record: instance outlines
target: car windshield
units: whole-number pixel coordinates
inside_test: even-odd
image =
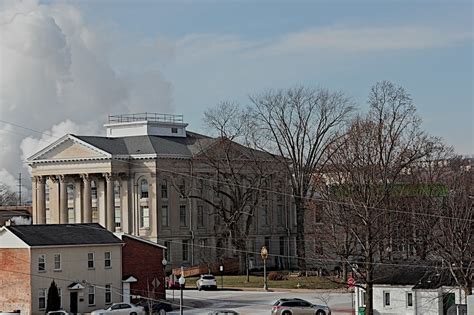
[[[202,279],[207,280],[213,280],[216,278],[212,275],[206,275],[202,277]]]

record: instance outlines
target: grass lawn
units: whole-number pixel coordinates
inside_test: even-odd
[[[268,285],[269,289],[274,288],[297,289],[299,283],[299,288],[304,289],[333,289],[342,288],[343,286],[333,282],[324,277],[311,276],[307,277],[289,278],[288,280],[268,281]],[[244,275],[227,275],[223,277],[224,288],[238,287],[249,288],[263,288],[264,281],[263,276],[250,276],[249,282],[246,281],[247,277]],[[195,287],[197,277],[186,278],[186,287],[191,288]],[[221,279],[220,275],[215,275],[218,287],[221,288]]]

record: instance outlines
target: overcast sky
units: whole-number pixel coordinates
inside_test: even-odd
[[[347,91],[363,110],[371,85],[378,81],[389,80],[405,87],[411,94],[428,131],[454,146],[458,153],[473,154],[473,1],[306,1],[102,1],[11,1],[1,1],[0,8],[0,144],[0,180],[12,182],[20,171],[28,174],[21,161],[66,132],[88,134],[103,133],[101,126],[110,114],[129,112],[159,112],[183,114],[191,130],[202,131],[202,115],[205,109],[224,100],[234,100],[246,106],[249,94],[259,93],[269,88],[283,88],[297,85],[318,86]],[[40,134],[1,121],[6,121],[53,135]]]

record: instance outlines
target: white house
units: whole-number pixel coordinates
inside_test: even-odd
[[[376,274],[373,289],[374,314],[387,315],[434,315],[445,314],[447,309],[453,304],[462,304],[460,299],[461,295],[464,303],[464,296],[460,294],[459,287],[454,286],[455,283],[448,270],[436,270],[432,268],[420,267],[406,267],[402,269],[393,268]],[[365,307],[365,289],[356,286],[355,293],[355,304],[356,310]]]
[[[98,224],[64,224],[3,226],[0,230],[0,312],[7,311],[20,310],[22,314],[44,314],[47,305],[47,292],[53,279],[57,285],[61,299],[62,308],[72,313],[85,313],[123,300],[120,294],[122,283],[122,240]]]

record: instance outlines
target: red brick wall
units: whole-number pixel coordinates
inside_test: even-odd
[[[0,311],[6,311],[21,310],[23,314],[31,314],[31,292],[30,269],[30,260],[29,249],[8,249],[0,248]]]
[[[122,270],[124,277],[132,276],[139,280],[135,283],[131,283],[131,294],[163,299],[165,298],[164,281],[164,273],[162,264],[163,256],[163,249],[161,248],[145,242],[139,241],[125,235],[121,238],[125,243],[122,252]],[[154,289],[152,282],[156,278],[161,282],[158,288]]]

